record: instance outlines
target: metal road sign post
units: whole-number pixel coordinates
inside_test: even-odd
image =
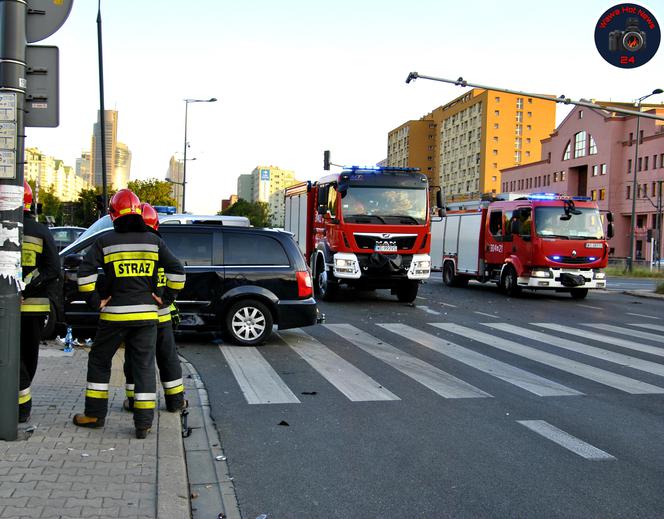
[[[34,42],[50,36],[62,25],[70,12],[73,0],[0,0],[0,440],[17,440],[20,337],[20,293],[23,287],[21,260],[21,251],[23,223],[23,204],[25,104],[28,79],[26,60],[27,41]],[[48,102],[53,102],[57,108],[57,63],[54,72],[56,88]],[[48,91],[48,86],[35,81],[37,90]]]

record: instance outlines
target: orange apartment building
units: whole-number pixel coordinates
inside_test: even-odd
[[[500,170],[506,168],[541,160],[539,141],[549,136],[555,127],[555,103],[530,97],[475,88],[417,120],[408,121],[388,133],[388,145],[387,164],[392,166],[417,167],[428,175],[432,186],[441,186],[447,200],[464,199],[478,196],[483,193],[499,192],[501,184]]]

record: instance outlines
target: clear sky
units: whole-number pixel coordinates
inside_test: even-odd
[[[646,66],[624,71],[607,64],[595,50],[593,30],[601,14],[615,3],[595,0],[507,0],[501,1],[395,0],[240,0],[102,0],[105,94],[105,108],[119,110],[118,138],[133,151],[131,177],[141,179],[165,176],[171,154],[183,152],[185,98],[219,98],[217,103],[188,105],[189,157],[197,158],[187,166],[187,209],[194,212],[217,212],[221,199],[235,192],[237,175],[251,172],[256,165],[273,165],[293,170],[301,180],[321,177],[323,150],[330,149],[334,163],[371,165],[387,157],[387,132],[410,119],[416,119],[463,93],[461,87],[423,80],[404,84],[409,71],[446,78],[464,77],[468,81],[507,88],[579,98],[630,101],[664,86],[664,48]],[[99,103],[95,0],[75,0],[70,17],[56,34],[36,44],[60,47],[60,127],[52,129],[28,128],[26,143],[73,166],[82,149],[88,149]],[[664,4],[652,1],[642,4],[664,24]],[[558,105],[558,122],[570,108]],[[664,102],[664,94],[648,101]]]

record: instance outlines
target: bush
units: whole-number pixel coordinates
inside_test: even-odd
[[[664,282],[659,282],[656,287],[655,292],[659,294],[664,294]]]

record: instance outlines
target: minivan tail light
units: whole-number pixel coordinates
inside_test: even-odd
[[[308,270],[306,271],[297,271],[296,275],[298,287],[298,297],[303,298],[311,297],[313,294],[313,288],[312,279],[310,274]]]

